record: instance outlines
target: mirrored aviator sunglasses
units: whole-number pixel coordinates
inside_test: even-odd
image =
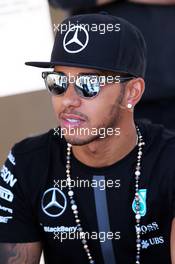
[[[103,79],[103,81],[102,80],[100,75],[92,73],[83,74],[79,74],[79,75],[73,78],[73,82],[67,75],[62,72],[42,72],[42,78],[44,79],[46,87],[51,95],[60,96],[64,94],[68,88],[69,84],[69,83],[73,83],[75,90],[80,97],[87,99],[91,99],[95,97],[99,94],[101,87],[101,83],[103,82],[103,85],[106,80]],[[133,76],[129,76],[121,77],[117,76],[119,81],[117,82],[119,83],[126,82],[136,77]],[[104,77],[106,76],[101,76]]]

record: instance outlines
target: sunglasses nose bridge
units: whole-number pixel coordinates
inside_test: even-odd
[[[73,106],[80,106],[81,102],[81,98],[79,96],[76,91],[73,83],[68,83],[67,89],[62,98],[62,101],[64,105],[68,107],[68,106],[72,105]]]
[[[67,87],[67,89],[65,94],[71,97],[75,97],[78,96],[75,89],[75,84],[70,82],[68,82]]]

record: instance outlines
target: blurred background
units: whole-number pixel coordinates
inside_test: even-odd
[[[25,66],[23,62],[31,60],[50,60],[50,56],[53,44],[54,36],[54,23],[60,23],[67,14],[67,12],[50,6],[47,0],[28,0],[24,1],[16,0],[0,0],[0,56],[1,60],[0,71],[1,75],[0,88],[0,168],[13,144],[26,137],[42,133],[56,126],[56,122],[51,105],[50,97],[45,89],[44,83],[41,77],[42,69],[39,69]]]
[[[135,117],[149,120],[154,123],[162,124],[170,129],[175,129],[175,31],[174,27],[175,23],[175,0],[132,0],[128,1],[120,0],[32,0],[0,0],[0,56],[1,60],[0,67],[0,168],[5,160],[12,145],[26,137],[43,133],[52,128],[57,126],[55,117],[52,109],[50,97],[45,89],[44,83],[41,77],[42,69],[28,67],[24,65],[24,61],[49,61],[54,39],[54,24],[59,24],[63,19],[71,14],[75,14],[106,11],[113,15],[115,15],[125,18],[137,26],[142,32],[147,43],[148,51],[148,59],[146,77],[146,88],[145,93],[141,101],[135,110]]]

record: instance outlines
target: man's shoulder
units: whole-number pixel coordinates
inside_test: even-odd
[[[21,140],[14,145],[13,150],[15,153],[16,154],[22,154],[26,153],[35,152],[35,151],[40,150],[42,151],[43,149],[48,147],[54,133],[54,129],[50,129],[49,131],[42,133],[36,135],[36,134],[25,138]]]
[[[158,124],[154,124],[150,122],[146,121],[140,121],[142,122],[138,122],[138,123],[142,130],[147,141],[150,146],[151,147],[156,146],[157,150],[160,148],[161,150],[166,149],[166,150],[170,149],[175,151],[175,130],[166,128],[164,125]]]

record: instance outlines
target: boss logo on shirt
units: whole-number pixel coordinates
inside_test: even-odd
[[[147,208],[146,203],[146,201],[147,189],[140,189],[138,193],[139,194],[140,202],[140,214],[142,217],[146,215]],[[135,198],[132,204],[132,208],[135,214],[136,212],[136,203]]]
[[[153,222],[151,223],[146,225],[142,225],[141,224],[140,229],[142,233],[143,234],[144,234],[156,231],[157,230],[159,230],[159,224],[158,226],[157,222]]]
[[[63,214],[67,206],[67,200],[65,195],[59,188],[53,187],[54,188],[50,188],[44,192],[41,203],[42,209],[45,214],[51,217],[57,217]]]

